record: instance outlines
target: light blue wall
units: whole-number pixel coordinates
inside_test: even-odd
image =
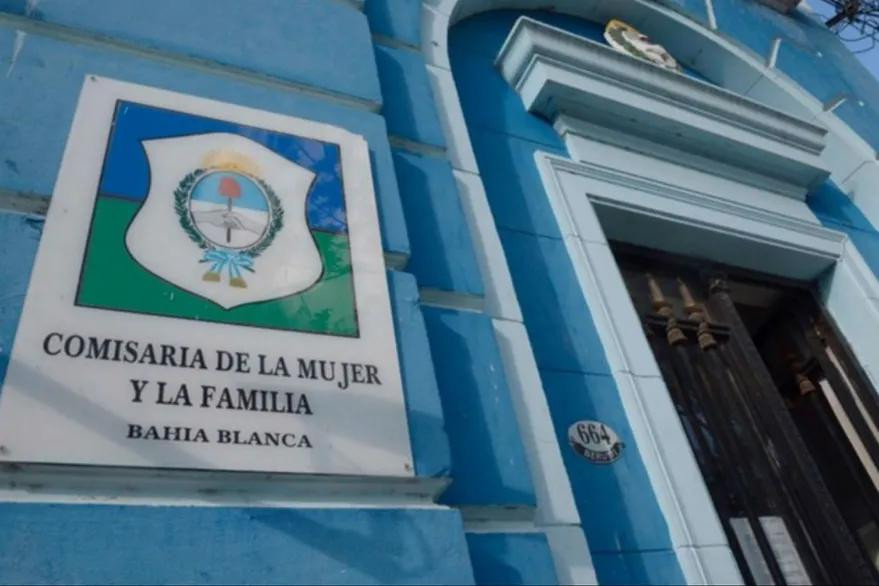
[[[405,264],[388,276],[417,475],[452,478],[442,502],[459,507],[534,508],[535,494],[490,318],[475,312],[421,307],[419,288],[480,297],[484,287],[445,148],[445,140],[421,52],[421,3],[417,0],[367,0],[363,10],[347,0],[263,0],[259,11],[238,1],[0,0],[0,195],[50,197],[84,75],[95,74],[330,123],[365,136],[369,144],[385,251]],[[2,504],[0,522],[11,536],[0,549],[0,581],[161,582],[314,582],[554,583],[556,579],[545,537],[540,534],[467,534],[456,511],[188,508]],[[565,152],[550,124],[529,114],[492,65],[497,51],[519,12],[501,11],[466,20],[451,32],[452,59],[470,135],[513,278],[599,580],[605,583],[677,583],[683,579],[590,315],[582,297],[533,162],[534,151]],[[845,92],[853,96],[835,111],[875,146],[879,145],[879,86],[831,35],[804,16],[782,17],[749,0],[713,0],[721,33],[765,57],[775,36],[783,38],[777,67],[823,100]],[[42,225],[40,217],[0,212],[0,382],[4,373]],[[830,184],[810,195],[809,204],[825,224],[848,233],[875,272],[879,269],[879,234],[840,191]],[[595,467],[567,450],[566,429],[576,419],[599,419],[611,423],[626,444],[623,458],[611,466]],[[601,29],[588,22],[543,12],[530,15],[596,41]],[[707,21],[704,0],[660,0],[664,4],[702,23]]]
[[[822,101],[846,94],[850,98],[834,112],[875,148],[879,148],[879,83],[845,46],[819,21],[799,12],[782,15],[756,2],[748,0],[713,0],[719,32],[765,57],[769,55],[771,44],[776,37],[782,39],[776,67]]]
[[[557,436],[592,556],[603,556],[595,565],[600,583],[618,583],[649,578],[656,583],[681,582],[683,578],[671,545],[668,529],[653,492],[588,309],[580,289],[533,159],[535,151],[566,152],[559,138],[549,123],[527,113],[518,95],[504,81],[492,64],[497,52],[520,12],[498,11],[472,17],[454,26],[450,33],[450,51],[455,78],[480,171],[510,269],[551,412]],[[567,428],[580,419],[597,419],[609,423],[620,435],[626,446],[622,459],[608,466],[593,465],[567,447]],[[594,39],[601,39],[601,29],[584,21],[537,12],[528,15]],[[650,576],[643,568],[652,567]]]
[[[2,281],[0,288],[0,384],[5,377],[14,338],[26,292],[43,225],[43,217],[13,213],[0,212],[0,274]]]
[[[503,585],[532,584],[549,585],[558,583],[551,553],[546,537],[540,533],[468,533],[467,540],[473,565],[473,573],[477,584],[492,584]]]
[[[418,47],[421,36],[421,0],[367,0],[365,4],[365,11],[373,34],[386,38],[394,42],[413,47]]]
[[[412,251],[406,269],[414,275],[421,288],[471,297],[483,297],[484,290],[470,233],[451,166],[445,154],[445,142],[423,56],[413,48],[418,43],[417,27],[405,24],[404,15],[420,14],[420,3],[413,0],[369,0],[366,7],[377,43],[375,51],[384,99],[383,109],[392,143],[396,145],[394,161]],[[486,315],[453,309],[425,308],[424,313],[451,451],[451,484],[440,501],[456,507],[503,512],[514,507],[532,515],[537,501],[491,320]],[[468,539],[478,583],[555,583],[555,575],[546,538],[538,534],[526,536],[494,534]]]
[[[807,202],[812,210],[825,226],[844,232],[848,235],[874,274],[879,275],[879,233],[852,201],[831,181],[828,181],[808,196]]]
[[[708,24],[707,10],[705,0],[655,0],[660,4],[662,4],[672,9],[682,13],[704,24]]]
[[[477,313],[425,307],[423,311],[428,331],[437,379],[440,388],[445,418],[452,454],[452,484],[442,497],[442,502],[455,506],[504,507],[534,507],[535,496],[520,434],[504,374],[504,368],[494,336],[490,318]]]
[[[655,584],[679,584],[683,582],[674,552],[667,550],[632,552],[593,552],[592,559],[596,572],[600,578],[600,584],[624,584],[628,585]]]
[[[658,509],[647,472],[639,455],[615,382],[609,373],[587,373],[542,369],[541,374],[549,405],[556,427],[557,437],[579,509],[591,552],[605,554],[669,551],[671,545],[666,521]],[[611,465],[599,465],[591,464],[568,447],[567,429],[577,421],[582,419],[602,421],[614,429],[625,446],[622,457]],[[608,583],[604,576],[599,572],[599,578]]]
[[[481,297],[484,292],[469,230],[461,204],[451,166],[446,159],[396,150],[393,155],[403,207],[410,237],[411,254],[407,269],[416,276],[421,287],[450,291]]]
[[[448,478],[451,470],[451,456],[445,422],[419,298],[415,276],[406,273],[389,271],[389,286],[406,403],[408,421],[416,475],[421,476]]]
[[[424,59],[420,53],[410,49],[375,45],[375,56],[384,99],[382,111],[387,121],[389,133],[393,136],[425,145],[434,149],[442,149],[445,145],[445,139],[437,116],[433,94],[429,81]]]
[[[0,0],[0,11],[29,17],[34,20],[74,30],[78,33],[110,39],[120,43],[180,57],[206,61],[208,66],[227,66],[380,104],[381,97],[375,66],[365,50],[369,45],[370,32],[365,14],[343,2],[304,0],[259,0],[259,6],[237,0],[151,0],[147,2],[108,0],[41,0],[29,3],[25,0]],[[27,4],[32,4],[35,9],[28,15]]]
[[[0,583],[135,584],[473,584],[461,518],[454,510],[316,509],[15,504],[0,504],[0,524],[7,533],[0,548]]]

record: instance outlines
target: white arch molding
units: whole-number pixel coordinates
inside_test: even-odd
[[[543,390],[510,275],[481,180],[451,72],[447,44],[448,30],[454,23],[476,13],[499,9],[546,9],[541,0],[424,0],[422,4],[422,48],[459,190],[473,237],[486,289],[485,312],[492,316],[538,496],[536,524],[549,538],[560,580],[569,583],[594,583],[595,577],[586,543],[583,538],[567,475],[561,460]],[[870,185],[879,182],[879,167],[874,150],[826,106],[774,67],[773,55],[759,56],[714,31],[672,10],[645,0],[557,0],[552,10],[598,22],[620,17],[665,45],[676,58],[718,85],[828,129],[820,163],[874,224],[879,226],[879,204],[870,193]],[[630,396],[626,410],[663,512],[685,577],[690,584],[727,583],[740,576],[730,555],[711,501],[677,419],[671,425],[671,443],[659,439],[669,418],[648,415],[635,386],[623,383],[620,394]],[[852,300],[866,305],[879,322],[879,284],[854,247],[841,235],[828,249],[814,254],[838,266],[827,283],[827,306],[853,345],[863,347],[864,329],[849,309]],[[601,290],[590,287],[579,268],[595,269],[601,255],[581,255],[579,265],[570,246],[591,311],[609,311],[607,304],[592,305]],[[543,166],[548,195],[557,205],[563,196],[552,170],[564,167],[557,158],[546,158]],[[601,339],[625,345],[618,331],[606,325]],[[879,368],[879,356],[858,356],[871,376],[870,363]],[[669,448],[682,449],[690,456],[669,462]],[[837,238],[828,230],[821,233],[828,243]],[[470,530],[485,530],[479,523],[469,523]],[[710,0],[706,0],[709,17],[713,15]],[[649,406],[660,411],[668,406]],[[579,167],[580,176],[589,174]],[[600,315],[595,322],[602,328]]]

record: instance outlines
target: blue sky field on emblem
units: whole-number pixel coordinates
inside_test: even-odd
[[[225,132],[238,134],[260,144],[293,162],[315,173],[315,178],[307,198],[307,218],[310,229],[339,233],[347,232],[347,226],[341,172],[340,150],[337,145],[316,140],[210,118],[122,101],[117,104],[115,123],[107,154],[98,194],[134,200],[143,200],[149,192],[149,164],[141,142],[149,139],[167,138],[214,132]]]

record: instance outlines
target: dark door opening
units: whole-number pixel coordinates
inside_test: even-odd
[[[879,584],[879,402],[874,388],[821,306],[810,284],[793,282],[620,244],[611,246],[689,440],[732,549],[746,582],[762,584]]]

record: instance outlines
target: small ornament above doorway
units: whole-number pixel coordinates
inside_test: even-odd
[[[681,67],[664,47],[651,41],[647,36],[628,24],[616,19],[612,19],[607,23],[604,33],[604,37],[611,47],[619,51],[650,62],[661,67],[682,73]]]

